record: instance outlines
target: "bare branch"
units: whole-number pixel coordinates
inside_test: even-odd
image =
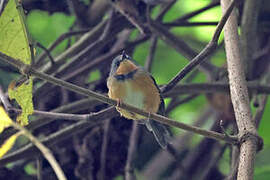
[[[35,44],[44,51],[47,56],[48,56],[52,66],[53,64],[54,66],[55,62],[54,59],[51,54],[49,50],[40,43],[38,42]]]
[[[151,43],[149,53],[147,59],[145,63],[145,66],[144,66],[147,71],[150,72],[151,72],[152,64],[154,57],[156,49],[157,43],[158,40],[156,36],[153,36],[150,41]]]
[[[229,19],[224,28],[225,46],[229,76],[230,86],[231,98],[233,105],[240,138],[246,138],[241,141],[240,152],[240,158],[239,163],[238,174],[237,179],[243,179],[247,180],[249,179],[253,179],[254,165],[255,157],[257,149],[259,142],[257,131],[254,122],[252,122],[251,111],[249,106],[249,102],[248,89],[247,89],[244,71],[243,61],[242,57],[240,53],[239,40],[238,32],[237,19],[235,11],[231,15]],[[225,14],[229,6],[230,0],[222,0],[221,3],[223,14]]]
[[[89,118],[88,120],[80,121],[74,124],[68,126],[48,136],[41,139],[40,138],[40,142],[49,147],[57,143],[58,142],[68,138],[75,134],[84,130],[88,128],[94,127],[102,123],[108,118],[117,115],[117,113],[112,106],[108,108],[103,110],[96,113],[93,113],[89,114]],[[32,158],[40,153],[39,152],[31,143],[24,146],[17,150],[6,155],[0,159],[0,167],[1,167],[10,162],[24,158]]]
[[[48,52],[54,51],[52,50],[54,49],[62,42],[66,39],[72,36],[76,36],[77,35],[87,33],[90,29],[89,27],[88,29],[84,29],[75,31],[71,31],[64,33],[60,36],[49,46],[47,50],[48,50]],[[43,54],[42,52],[38,58],[36,58],[36,61],[38,64],[46,58],[47,53],[44,50]]]
[[[138,139],[138,130],[139,132],[138,123],[135,121],[134,120],[131,133],[129,141],[128,154],[126,162],[125,171],[125,179],[128,180],[134,180],[136,179],[133,166],[133,162],[135,155],[137,147]]]
[[[218,22],[169,22],[167,23],[163,23],[164,26],[169,27],[186,27],[201,26],[217,26],[218,24]]]
[[[258,17],[260,9],[262,2],[262,0],[252,1],[254,0],[246,0],[244,4],[243,13],[241,23],[241,38],[240,36],[241,43],[241,47],[243,58],[245,62],[245,66],[244,67],[246,71],[246,74],[248,79],[253,79],[252,74],[254,66],[254,62],[252,58],[253,54],[258,51],[259,46],[257,33],[259,32],[257,31],[258,25]]]
[[[219,2],[215,2],[215,1],[211,3],[207,6],[192,12],[185,15],[184,15],[175,21],[182,22],[180,21],[185,21],[203,12],[205,12],[205,11],[210,9],[219,5]]]
[[[79,100],[75,102],[71,103],[67,105],[61,106],[51,111],[52,112],[71,112],[69,113],[77,112],[81,110],[90,109],[92,106],[99,105],[96,100],[88,99],[82,99],[84,100]],[[55,118],[51,119],[47,117],[45,118],[38,118],[30,122],[26,127],[27,129],[32,130],[36,129],[56,120]],[[8,128],[3,132],[2,133],[0,137],[0,144],[2,144],[10,137],[17,132],[16,130],[12,128]]]
[[[184,67],[173,79],[171,79],[169,83],[160,90],[163,92],[168,92],[193,69],[199,64],[207,57],[211,54],[213,53],[217,46],[219,36],[229,16],[233,9],[235,2],[236,1],[232,1],[228,7],[229,7],[223,15],[220,21],[217,26],[213,36],[212,39],[202,51],[195,57],[191,60],[189,64]]]
[[[99,174],[100,176],[98,177],[102,180],[105,180],[106,178],[106,157],[108,144],[109,134],[109,129],[111,121],[112,120],[108,120],[104,123],[103,130],[103,138],[101,151],[100,156],[100,167],[101,165]]]
[[[218,133],[216,132],[205,130],[201,128],[191,126],[168,118],[157,114],[147,112],[130,105],[123,103],[119,104],[118,102],[98,93],[92,91],[75,85],[56,78],[40,72],[36,70],[32,67],[28,65],[24,64],[20,61],[14,59],[0,52],[0,60],[1,60],[16,67],[21,70],[22,73],[25,74],[32,75],[39,78],[54,84],[70,90],[76,92],[76,93],[88,96],[100,101],[114,106],[119,105],[120,108],[127,110],[151,119],[155,120],[161,123],[176,127],[202,135],[206,137],[207,137],[228,142],[228,143],[233,144],[237,143],[238,139],[236,138],[231,138],[227,137],[223,134]]]
[[[58,163],[55,159],[51,151],[45,146],[35,137],[27,130],[23,127],[12,121],[11,120],[11,125],[15,128],[19,130],[40,150],[45,158],[47,159],[54,171],[59,180],[65,180],[67,179],[63,171]]]
[[[184,94],[199,94],[220,92],[224,93],[228,93],[230,92],[229,85],[230,84],[217,82],[218,83],[213,82],[215,83],[201,83],[183,84],[175,86],[172,90],[168,92],[163,94],[163,97],[169,97],[176,96]],[[267,85],[261,85],[256,82],[247,82],[248,91],[251,93],[264,94],[270,94],[270,86],[266,84]]]

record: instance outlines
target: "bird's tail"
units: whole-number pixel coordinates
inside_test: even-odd
[[[166,148],[168,144],[170,141],[171,137],[169,132],[166,126],[156,121],[150,120],[149,119],[146,123],[146,125],[149,131],[153,132],[153,133],[155,137],[155,138],[162,148]]]

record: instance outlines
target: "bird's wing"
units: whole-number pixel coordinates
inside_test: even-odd
[[[158,85],[157,84],[155,80],[151,75],[150,73],[149,75],[153,81],[155,85],[159,92],[160,98],[160,104],[158,112],[158,114],[163,115],[165,115],[165,105],[164,100],[161,94],[161,92]]]

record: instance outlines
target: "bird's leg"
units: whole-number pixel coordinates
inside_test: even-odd
[[[120,99],[116,99],[117,103],[116,106],[116,110],[119,111],[121,116],[123,116],[123,114],[121,112],[119,107],[121,106],[122,102],[122,100]]]
[[[149,111],[148,113],[148,119],[147,119],[149,122],[150,118],[151,113]]]
[[[116,107],[120,107],[122,103],[122,100],[120,99],[115,100],[117,101]]]

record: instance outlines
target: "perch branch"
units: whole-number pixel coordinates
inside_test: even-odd
[[[28,65],[24,64],[20,61],[14,59],[0,52],[0,60],[7,63],[12,65],[20,69],[23,74],[32,75],[38,78],[42,79],[51,83],[62,87],[70,90],[79,94],[85,95],[86,96],[91,97],[102,102],[115,106],[119,104],[117,101],[111,99],[105,96],[87,89],[77,86],[71,83],[66,82],[57,78],[50,76],[44,73],[38,71],[32,67]],[[235,137],[228,137],[223,134],[212,131],[205,130],[201,128],[196,127],[185,124],[154,113],[150,113],[126,104],[125,103],[121,103],[120,108],[130,111],[143,116],[157,121],[161,123],[180,128],[184,130],[191,131],[209,138],[213,138],[213,139],[226,141],[227,143],[234,144],[238,142],[238,139]]]

